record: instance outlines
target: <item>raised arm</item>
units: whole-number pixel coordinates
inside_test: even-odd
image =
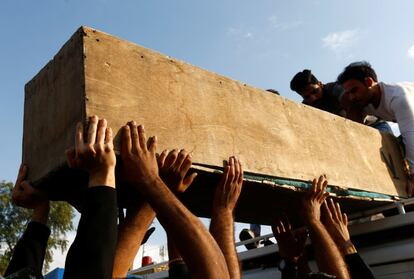
[[[90,118],[87,138],[84,139],[82,123],[78,123],[77,128],[74,148],[67,151],[68,166],[86,171],[89,175],[88,189],[86,193],[84,209],[82,212],[75,239],[69,250],[66,258],[64,278],[111,278],[117,237],[117,210],[115,184],[115,169],[116,159],[113,147],[112,130],[107,127],[107,123],[105,119],[99,119],[96,115]]]
[[[118,225],[118,238],[115,255],[113,271],[113,278],[122,278],[126,277],[129,270],[132,266],[134,260],[148,229],[155,217],[155,213],[149,204],[149,203],[137,197],[135,200],[136,204],[132,204],[128,206],[125,220]],[[134,192],[129,193],[134,196]]]
[[[158,175],[158,169],[156,157],[156,149],[157,141],[155,137],[151,137],[149,147],[147,147],[147,140],[143,126],[137,126],[135,122],[130,122],[123,130],[122,144],[121,153],[124,166],[128,175],[129,182],[144,195],[156,213],[159,220],[167,232],[171,233],[172,237],[176,240],[176,245],[189,268],[192,275],[196,278],[229,278],[228,272],[224,257],[215,241],[197,217],[194,216],[176,197],[168,188]]]
[[[197,175],[198,174],[194,172],[190,174],[188,173],[192,164],[192,156],[184,149],[178,151],[178,148],[171,151],[165,150],[158,156],[157,160],[159,169],[159,173],[162,180],[175,195],[179,199],[191,184]],[[174,239],[170,232],[167,232],[169,263],[169,278],[172,279],[176,278],[178,279],[191,278],[191,275],[176,245],[176,239]]]
[[[324,176],[320,176],[318,180],[314,179],[311,188],[302,200],[304,221],[308,227],[310,233],[310,237],[315,251],[315,257],[319,270],[335,276],[341,279],[350,278],[350,276],[343,258],[337,246],[323,225],[320,220],[320,209],[321,205],[329,195],[325,191],[328,183]]]
[[[228,164],[224,166],[224,172],[220,181],[216,188],[213,202],[212,213],[210,228],[210,232],[216,240],[222,251],[226,260],[230,275],[230,278],[241,278],[241,274],[239,262],[235,246],[234,231],[234,211],[238,199],[240,195],[243,181],[243,170],[240,161],[234,156],[229,158]]]
[[[323,222],[327,230],[343,255],[348,266],[352,278],[364,278],[368,279],[375,278],[372,272],[367,264],[363,260],[359,255],[355,247],[351,241],[350,236],[348,229],[348,219],[346,214],[341,212],[340,204],[335,202],[331,199],[329,199],[324,202],[323,207],[323,211],[324,215]]]
[[[308,265],[305,255],[305,245],[307,238],[307,232],[305,228],[302,228],[294,232],[291,227],[290,223],[286,215],[277,219],[276,222],[272,226],[272,230],[275,237],[276,238],[280,256],[284,260],[284,265],[279,267],[282,274],[282,279],[287,279],[306,278],[308,273],[311,271]]]
[[[128,272],[131,267],[148,229],[156,216],[155,212],[150,205],[136,190],[132,185],[125,185],[128,195],[131,199],[127,206],[126,218],[118,225],[118,238],[115,256],[113,274],[113,278],[122,278],[126,277]],[[121,171],[121,175],[126,175],[122,169]]]
[[[12,201],[18,206],[29,209],[33,209],[32,217],[24,233],[14,248],[12,257],[4,275],[8,276],[21,270],[27,268],[32,270],[37,278],[41,278],[43,264],[45,256],[48,238],[50,234],[50,230],[47,226],[49,211],[49,201],[44,193],[36,189],[26,180],[28,169],[27,165],[21,165],[15,185],[12,192]]]

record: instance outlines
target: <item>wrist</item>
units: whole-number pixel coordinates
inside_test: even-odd
[[[115,188],[115,171],[112,167],[102,172],[95,172],[90,174],[88,187],[103,186],[107,186]]]
[[[50,209],[49,200],[46,200],[35,207],[33,210],[31,221],[32,221],[44,224],[46,225],[47,223]]]
[[[357,253],[357,251],[355,247],[351,241],[349,240],[339,245],[341,252],[345,255],[347,255]]]
[[[163,184],[164,185],[174,194],[176,194],[176,191],[172,191],[162,179],[157,175],[149,175],[145,177],[144,177],[137,183],[142,184],[146,186],[151,187],[155,185]]]
[[[222,216],[229,217],[233,218],[233,210],[232,210],[229,208],[224,206],[218,205],[213,204],[212,215],[218,215]]]
[[[320,219],[313,215],[310,215],[306,217],[304,221],[308,226],[312,226],[317,225],[321,223]]]

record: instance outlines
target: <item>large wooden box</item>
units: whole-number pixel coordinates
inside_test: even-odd
[[[348,198],[351,211],[393,200],[395,196],[405,196],[405,178],[402,168],[402,159],[394,137],[380,133],[373,129],[304,105],[210,72],[88,27],[81,27],[61,49],[58,53],[25,87],[25,105],[23,151],[23,161],[30,166],[30,179],[40,187],[47,189],[53,198],[70,200],[75,204],[86,178],[81,174],[68,170],[65,161],[65,149],[73,145],[76,121],[87,121],[88,116],[95,114],[106,118],[116,134],[116,143],[119,142],[119,128],[131,119],[145,125],[148,135],[158,135],[160,149],[184,148],[192,152],[196,168],[202,174],[190,190],[187,199],[188,205],[200,215],[208,216],[211,191],[218,176],[223,160],[234,154],[242,160],[248,180],[239,205],[238,219],[244,221],[269,222],[275,211],[297,199],[295,192],[307,187],[305,182],[323,173],[328,176],[332,194]]]

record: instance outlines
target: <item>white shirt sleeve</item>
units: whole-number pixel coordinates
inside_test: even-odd
[[[414,95],[410,94],[402,94],[394,97],[391,103],[392,110],[395,112],[396,122],[398,123],[399,127],[405,146],[406,158],[410,167],[411,173],[414,173]]]

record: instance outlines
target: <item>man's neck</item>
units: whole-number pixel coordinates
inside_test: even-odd
[[[372,102],[371,100],[372,105],[377,109],[380,103],[382,94],[381,87],[380,88],[379,83],[375,83],[371,88],[373,94],[372,95]]]

